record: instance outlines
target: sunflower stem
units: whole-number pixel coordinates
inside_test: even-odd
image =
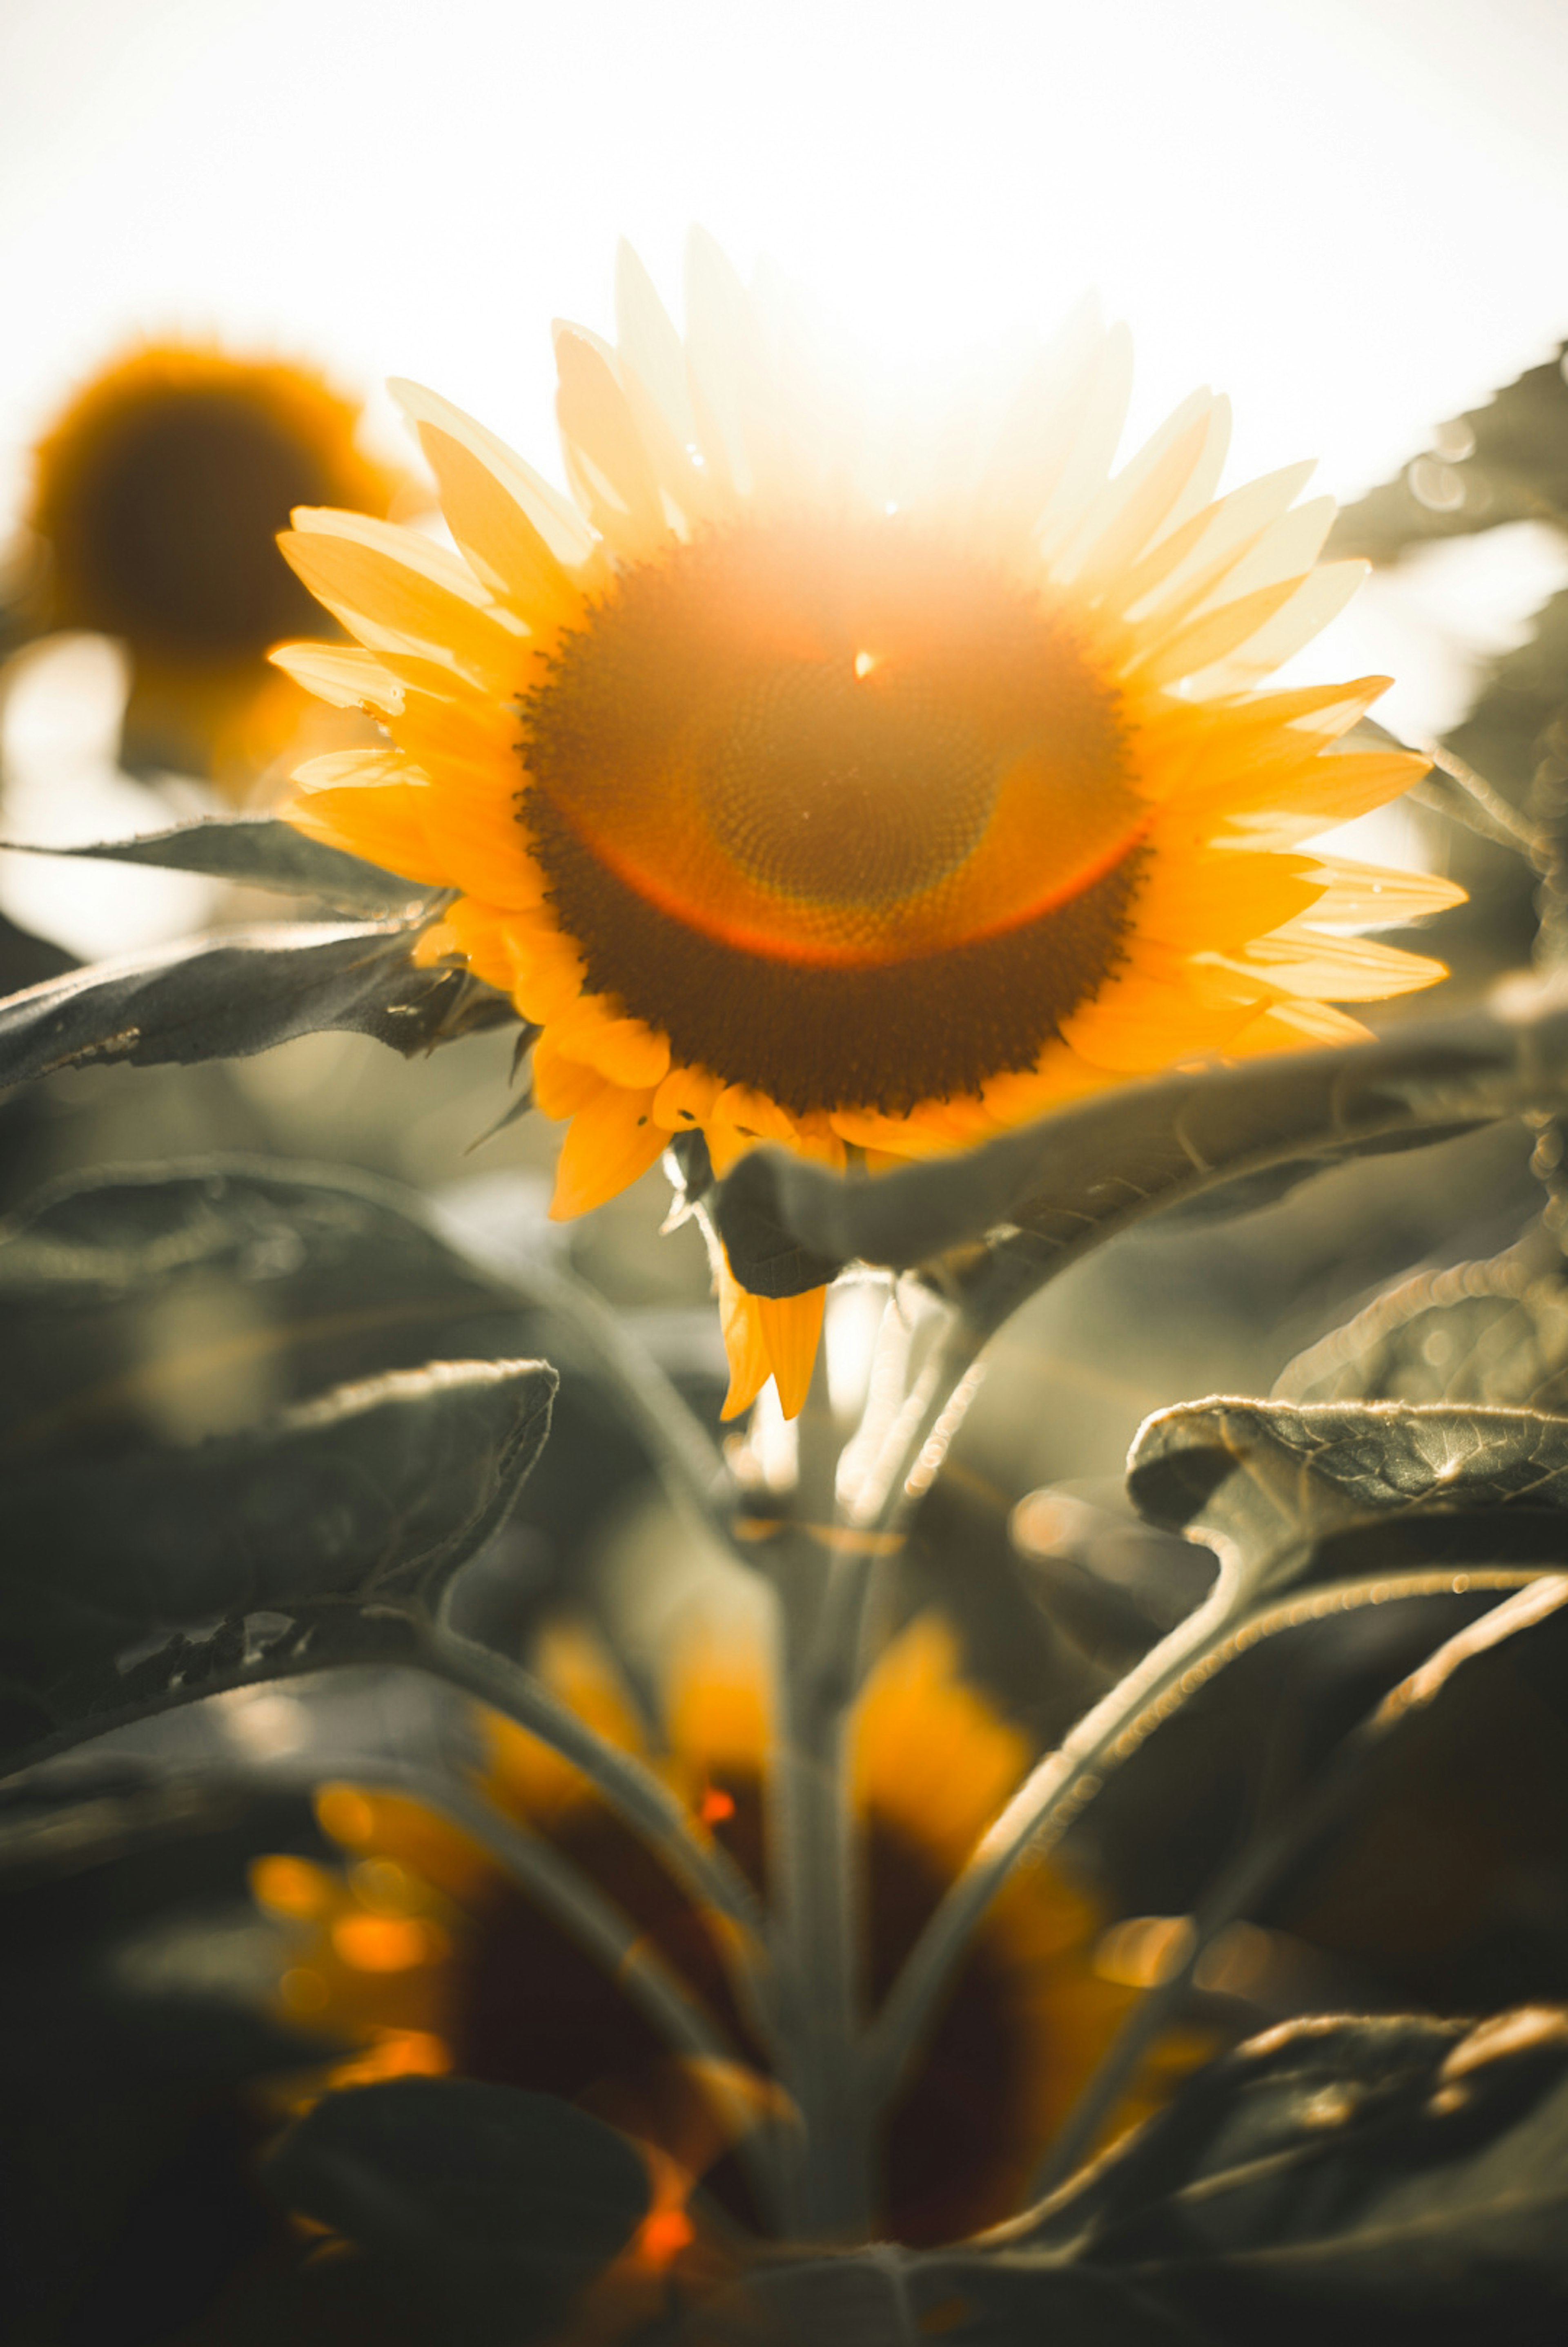
[[[985,1374],[981,1351],[986,1337],[964,1317],[954,1313],[935,1341],[898,1415],[851,1501],[848,1522],[857,1529],[872,1535],[899,1534],[938,1471]]]
[[[364,1774],[365,1789],[406,1794],[434,1809],[481,1846],[536,1904],[596,1959],[667,2043],[691,2059],[690,2075],[708,2096],[766,2209],[777,2219],[782,2212],[781,2134],[772,2123],[754,2124],[756,2105],[742,2086],[748,2068],[741,2052],[721,2024],[652,1946],[646,1933],[566,1857],[540,1837],[504,1817],[480,1793],[457,1785],[447,1772],[381,1758]]]
[[[524,1727],[579,1768],[611,1809],[647,1842],[699,1904],[722,1918],[728,1928],[714,1934],[746,2019],[770,2048],[779,2043],[779,2015],[767,1954],[767,1922],[753,1888],[717,1842],[699,1840],[683,1807],[664,1784],[634,1756],[609,1744],[521,1665],[439,1624],[426,1635],[431,1668]]]
[[[968,1864],[950,1889],[905,1963],[863,2045],[864,2091],[873,2108],[890,2100],[980,1923],[1019,1861],[1029,1852],[1042,1853],[1058,1838],[1135,1737],[1135,1723],[1176,1686],[1196,1658],[1225,1635],[1236,1619],[1237,1593],[1223,1569],[1209,1596],[1081,1719],[1061,1746],[1040,1761],[983,1836]]]
[[[862,1971],[850,1762],[850,1716],[856,1690],[858,1589],[847,1586],[845,1568],[866,1563],[840,1553],[831,1518],[840,1440],[828,1402],[825,1363],[820,1355],[799,1428],[799,1469],[793,1521],[783,1529],[769,1557],[779,1609],[776,1724],[769,1776],[769,1850],[775,1971],[779,1983],[784,2083],[799,2111],[798,2158],[786,2188],[791,2229],[806,2237],[863,2241],[871,2231],[870,2113],[858,2089]]]

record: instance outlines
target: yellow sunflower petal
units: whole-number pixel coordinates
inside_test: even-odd
[[[558,564],[574,570],[594,563],[597,549],[594,534],[575,507],[494,434],[440,395],[406,379],[395,378],[387,386],[401,408],[419,426],[429,425],[461,445],[486,471],[516,507]]]
[[[557,1119],[571,1117],[582,1107],[605,1096],[607,1081],[596,1070],[562,1046],[556,1023],[551,1021],[534,1046],[532,1067],[533,1088],[536,1102],[545,1114]]]
[[[670,1133],[703,1126],[709,1116],[723,1088],[719,1080],[703,1070],[684,1067],[672,1069],[656,1090],[653,1111],[656,1122]]]
[[[1383,999],[1431,985],[1446,973],[1442,963],[1364,938],[1338,938],[1319,934],[1305,924],[1295,923],[1251,942],[1243,957],[1207,956],[1218,966],[1248,977],[1255,971],[1265,977],[1270,987],[1294,995],[1324,997],[1333,1000],[1368,1000]]]
[[[762,1338],[775,1379],[783,1415],[788,1420],[798,1416],[807,1399],[823,1325],[826,1288],[820,1287],[783,1299],[755,1297]]]
[[[433,394],[402,391],[436,470],[457,551],[351,515],[302,512],[291,554],[366,650],[285,655],[331,697],[380,714],[395,749],[304,776],[299,820],[455,895],[421,951],[462,954],[540,1028],[534,1081],[543,1108],[567,1120],[555,1211],[578,1212],[633,1181],[672,1133],[700,1129],[718,1174],[766,1143],[840,1167],[857,1148],[870,1169],[960,1148],[1128,1075],[1359,1031],[1331,1004],[1431,982],[1438,964],[1344,932],[1440,912],[1458,897],[1446,882],[1316,860],[1304,842],[1410,787],[1421,760],[1337,748],[1382,681],[1267,693],[1258,682],[1339,607],[1359,567],[1319,563],[1329,502],[1297,505],[1304,466],[1218,497],[1227,406],[1198,393],[1113,473],[1129,378],[1129,340],[1084,313],[978,436],[906,453],[837,415],[788,304],[745,290],[716,246],[694,238],[682,335],[629,252],[617,265],[617,344],[575,327],[559,333],[560,420],[574,505]],[[747,1299],[725,1273],[719,1286],[738,1410],[772,1373],[791,1409],[809,1381],[820,1301]]]
[[[1372,1040],[1372,1031],[1349,1014],[1329,1004],[1313,1000],[1278,1000],[1243,1028],[1227,1047],[1227,1056],[1256,1056],[1285,1049],[1336,1047]]]
[[[652,1090],[632,1092],[606,1084],[597,1098],[587,1102],[573,1114],[560,1153],[549,1215],[555,1220],[572,1219],[608,1201],[633,1184],[657,1162],[666,1144],[666,1135],[651,1120]]]
[[[502,911],[465,898],[451,904],[442,922],[423,932],[414,957],[422,966],[454,955],[462,957],[477,976],[503,991],[508,989],[511,980],[512,962],[507,932],[507,916]]]
[[[1340,613],[1369,572],[1371,564],[1357,559],[1322,566],[1298,584],[1289,598],[1208,669],[1186,671],[1188,690],[1200,693],[1232,692],[1247,689],[1290,658]]]
[[[763,1330],[760,1298],[752,1296],[736,1281],[722,1258],[716,1277],[722,1335],[729,1368],[729,1387],[720,1413],[722,1421],[731,1420],[751,1406],[772,1373],[772,1365]]]
[[[341,848],[402,877],[424,886],[443,886],[448,876],[444,856],[432,851],[419,805],[419,794],[404,776],[389,783],[333,788],[319,784],[286,810],[297,828],[326,845]]]
[[[581,593],[521,507],[512,499],[485,466],[464,445],[431,424],[419,426],[420,445],[441,487],[443,508],[454,537],[480,579],[537,632],[568,622],[581,609]]]
[[[1314,859],[1327,885],[1312,913],[1313,925],[1341,923],[1388,927],[1432,915],[1467,901],[1467,891],[1444,876],[1367,865],[1336,857]]]
[[[304,688],[339,708],[360,708],[382,716],[396,713],[403,704],[405,687],[395,675],[370,653],[360,649],[309,642],[275,646],[269,654],[270,661]]]
[[[545,1028],[570,1010],[581,997],[583,978],[582,959],[569,939],[545,921],[513,915],[507,925],[507,940],[512,969],[510,988],[514,1002],[524,1018]]]
[[[1065,466],[1037,521],[1034,532],[1035,546],[1047,560],[1065,547],[1092,501],[1104,486],[1123,429],[1132,384],[1132,343],[1126,327],[1117,324],[1105,335],[1085,405],[1085,412]]]
[[[766,1141],[788,1146],[797,1137],[795,1122],[772,1100],[753,1087],[729,1085],[720,1092],[706,1122],[705,1130],[716,1173],[722,1177],[748,1150]]]
[[[1153,443],[1137,462],[1111,484],[1080,534],[1077,551],[1054,566],[1057,579],[1074,579],[1087,594],[1132,566],[1148,546],[1187,483],[1208,435],[1208,395],[1199,393],[1185,415],[1185,427],[1160,448],[1156,461],[1149,461]]]
[[[562,1048],[612,1081],[628,1089],[654,1091],[661,1084],[669,1069],[668,1040],[639,1021],[617,1017],[592,998],[593,1017],[575,1024]]]
[[[388,541],[366,542],[360,517],[311,516],[306,528],[297,526],[306,518],[300,508],[295,528],[279,540],[286,558],[305,584],[370,650],[393,655],[401,652],[467,673],[484,689],[502,695],[515,692],[524,667],[521,645],[499,623],[477,583],[450,558],[438,563],[439,550],[407,531],[389,531]]]
[[[583,333],[564,326],[556,329],[555,352],[558,376],[557,408],[568,470],[595,524],[616,551],[633,559],[655,550],[668,528],[655,474],[626,396],[610,365]]]

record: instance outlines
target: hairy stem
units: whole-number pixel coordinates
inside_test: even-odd
[[[853,1527],[872,1532],[891,1533],[900,1531],[937,1473],[978,1389],[983,1371],[979,1357],[984,1336],[965,1317],[955,1315],[939,1337],[853,1497],[849,1521]]]

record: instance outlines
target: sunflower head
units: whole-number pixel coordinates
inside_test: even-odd
[[[341,1870],[281,1856],[261,1860],[253,1878],[260,1901],[297,1935],[278,1993],[290,2013],[360,2049],[309,2084],[309,2092],[404,2073],[449,2071],[588,2099],[742,2215],[754,2215],[697,2078],[669,2058],[623,1993],[471,1842],[418,1802],[336,1785],[319,1796],[321,1824],[345,1854]],[[1066,2115],[1134,1998],[1095,1966],[1101,1920],[1092,1901],[1054,1866],[1027,1870],[992,1911],[885,2130],[881,2221],[896,2239],[939,2243],[1002,2219],[1019,2205],[1038,2155]],[[873,1672],[856,1717],[854,1788],[865,1857],[868,1998],[882,1996],[925,1921],[1030,1758],[1026,1741],[960,1678],[951,1634],[929,1620],[908,1630]],[[768,1864],[763,1779],[768,1703],[763,1655],[732,1641],[687,1648],[667,1689],[663,1750],[652,1752],[604,1651],[578,1633],[555,1633],[537,1658],[545,1679],[601,1731],[653,1760],[693,1815],[765,1891]],[[517,1728],[492,1721],[488,1790],[497,1808],[550,1839],[625,1910],[757,2061],[756,2073],[730,2085],[730,2099],[762,2111],[773,2092],[727,1991],[709,1919],[699,1914],[571,1768]]]
[[[279,362],[243,362],[205,346],[154,343],[117,359],[82,387],[36,445],[27,528],[39,553],[31,618],[40,629],[94,630],[123,640],[133,660],[133,689],[126,723],[126,758],[132,766],[168,765],[240,784],[285,743],[297,726],[300,704],[265,661],[269,648],[309,621],[309,600],[278,554],[274,537],[295,503],[324,501],[384,513],[398,479],[355,447],[359,410],[308,368]]]
[[[322,837],[457,895],[426,949],[463,958],[535,1024],[535,1098],[566,1125],[554,1211],[581,1213],[647,1171],[673,1135],[700,1131],[719,1174],[759,1141],[870,1168],[973,1143],[1099,1086],[1200,1057],[1348,1040],[1367,1032],[1335,1005],[1431,983],[1442,966],[1351,933],[1457,900],[1448,884],[1320,858],[1301,844],[1407,788],[1421,761],[1337,747],[1385,682],[1268,692],[1263,682],[1343,604],[1366,566],[1317,564],[1332,503],[1297,503],[1308,466],[1219,496],[1227,408],[1198,393],[1118,470],[1112,469],[1130,382],[1126,335],[1080,315],[966,446],[893,468],[885,434],[847,442],[790,336],[702,238],[694,242],[683,338],[633,256],[622,252],[615,346],[571,327],[556,334],[566,499],[487,432],[431,393],[402,385],[458,551],[325,511],[298,513],[289,559],[364,650],[285,649],[281,664],[330,697],[375,712],[393,750],[304,771],[293,819]],[[821,1294],[773,1302],[741,1291],[716,1261],[737,1411],[773,1376],[789,1415],[802,1402],[821,1320]]]

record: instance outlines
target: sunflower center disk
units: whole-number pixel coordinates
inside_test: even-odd
[[[891,907],[953,873],[982,842],[1001,780],[1000,762],[973,728],[916,689],[896,700],[877,688],[872,670],[802,663],[765,675],[733,710],[711,763],[698,774],[699,795],[715,839],[747,878],[786,897],[840,907]]]
[[[81,479],[67,510],[59,518],[59,559],[70,567],[77,600],[95,624],[179,656],[216,661],[255,655],[281,635],[306,630],[320,617],[311,599],[278,555],[274,540],[294,505],[323,502],[330,485],[318,457],[278,421],[219,392],[164,392],[110,421],[80,460]]]
[[[1119,706],[1062,615],[1007,578],[891,519],[858,525],[748,524],[707,536],[627,572],[559,648],[548,677],[524,704],[523,816],[548,876],[558,918],[584,952],[590,984],[669,1036],[677,1057],[767,1092],[798,1112],[826,1107],[908,1108],[1033,1062],[1068,1011],[1093,994],[1121,957],[1142,837]]]

